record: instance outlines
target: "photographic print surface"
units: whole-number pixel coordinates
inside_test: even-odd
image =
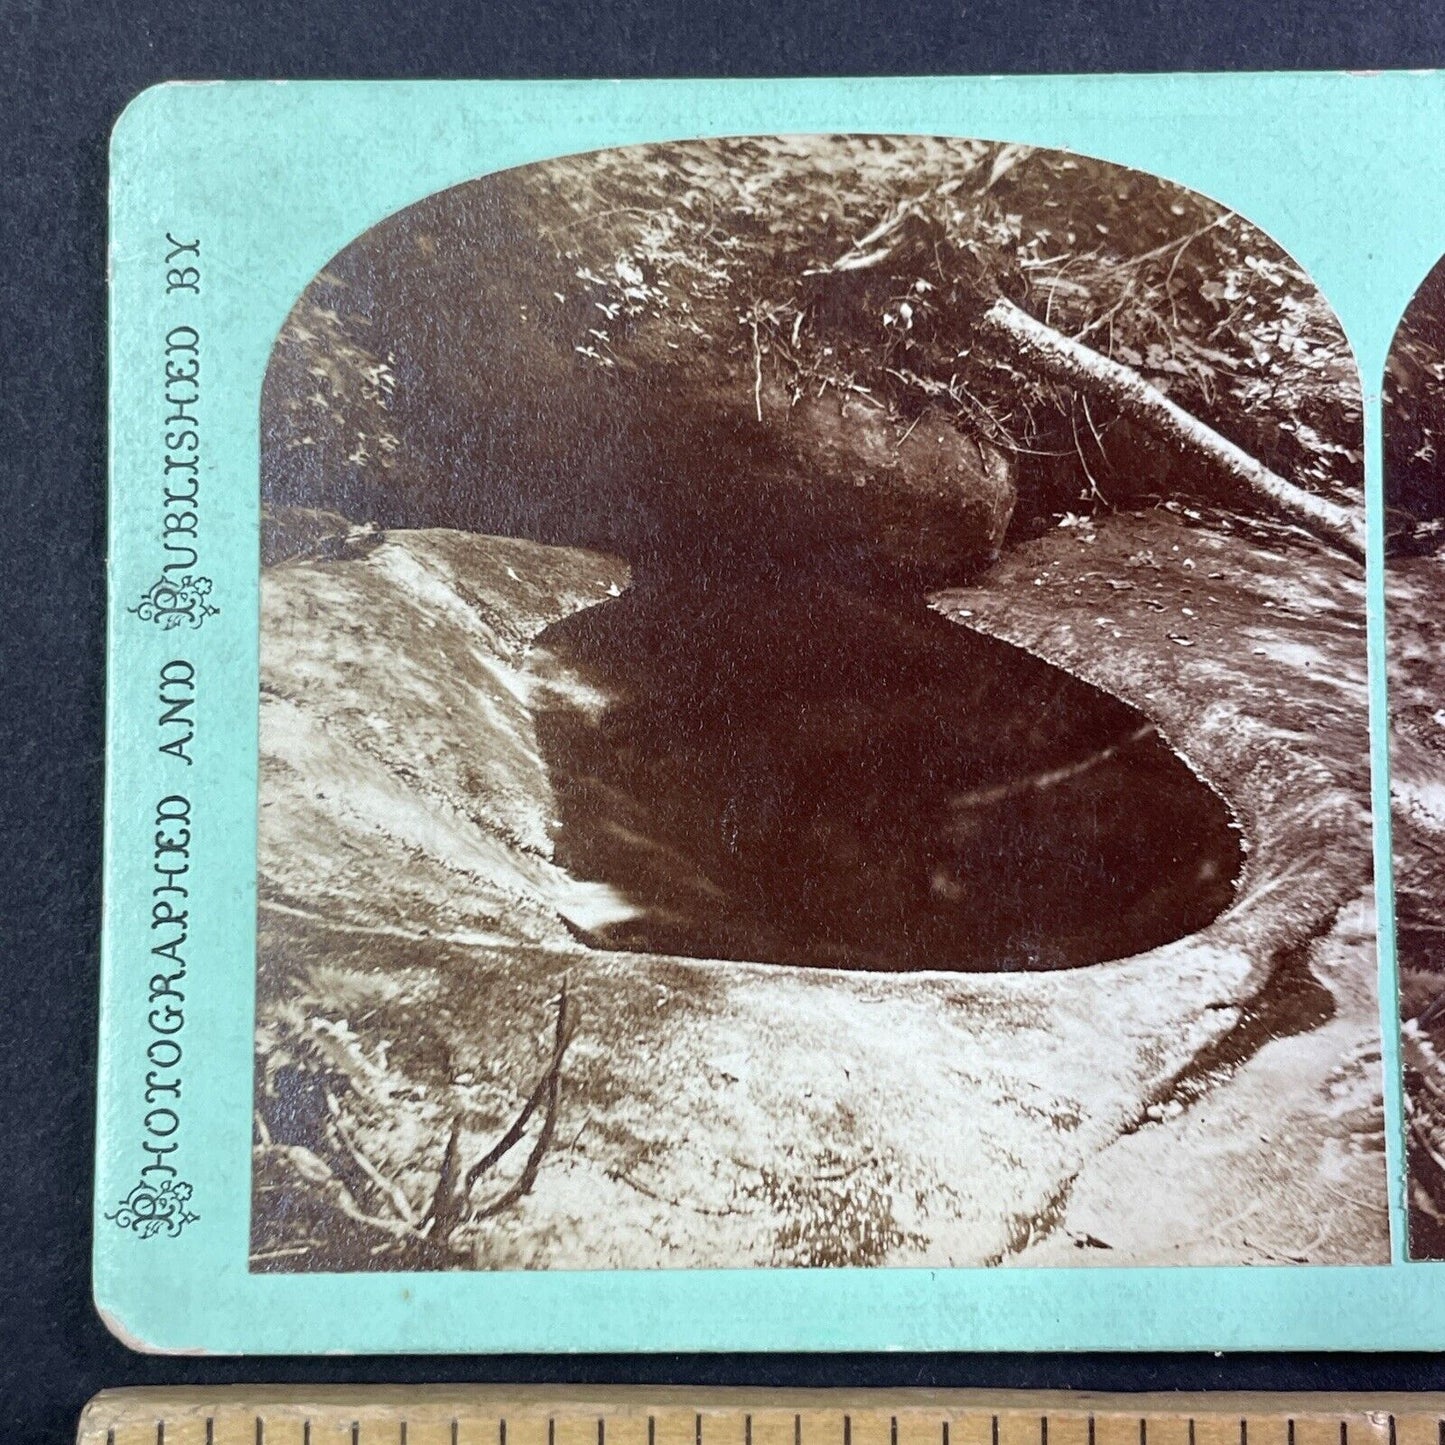
[[[1413,1258],[1445,1259],[1445,1074],[1441,1062],[1445,1016],[1445,664],[1439,633],[1445,586],[1440,550],[1445,528],[1445,265],[1437,265],[1423,282],[1402,319],[1389,356],[1384,389],[1387,626],[1391,736],[1391,795],[1395,876],[1395,915],[1408,1127],[1409,1245]]]
[[[251,1270],[265,1273],[749,1267],[1385,1263],[1390,1253],[1371,849],[1361,392],[1350,344],[1310,276],[1247,218],[1168,179],[1062,151],[962,139],[809,134],[635,146],[546,161],[462,183],[401,209],[340,250],[306,286],[273,344],[261,399],[260,750]]]

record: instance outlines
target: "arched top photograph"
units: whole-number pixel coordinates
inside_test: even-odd
[[[1401,319],[1390,349],[1383,389],[1384,496],[1386,524],[1385,580],[1390,733],[1390,772],[1396,938],[1406,1099],[1410,1253],[1416,1259],[1445,1259],[1445,941],[1445,664],[1439,644],[1439,620],[1445,608],[1445,267],[1445,258],[1425,276]]]
[[[1389,1258],[1371,859],[1360,377],[1340,322],[1308,273],[1244,215],[1168,179],[1067,152],[996,141],[860,134],[721,138],[591,152],[487,175],[415,201],[352,240],[309,282],[276,338],[262,391],[260,794],[252,1269],[261,1272],[630,1268],[1357,1263]]]

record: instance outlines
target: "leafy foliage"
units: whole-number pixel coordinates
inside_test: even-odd
[[[391,410],[395,383],[391,355],[378,355],[370,321],[350,305],[350,288],[339,278],[323,270],[293,310],[277,340],[270,367],[278,374],[288,376],[291,384],[271,393],[271,405],[263,410],[263,446],[280,450],[312,480],[368,470],[390,472],[400,449]]]
[[[1018,459],[1023,519],[1189,491],[1188,470],[1099,406],[1014,367],[979,343],[974,323],[998,296],[1127,365],[1276,471],[1310,490],[1360,504],[1362,397],[1344,332],[1306,273],[1267,236],[1214,201],[1161,178],[1068,153],[990,142],[909,137],[837,136],[732,139],[614,150],[554,161],[470,183],[410,209],[338,256],[287,321],[268,382],[268,447],[279,477],[328,467],[396,469],[435,485],[497,463],[490,421],[513,425],[531,401],[547,423],[548,394],[670,368],[684,412],[694,377],[748,376],[759,422],[768,398],[855,394],[885,405],[901,436],[924,415],[945,414],[959,430]],[[569,358],[574,375],[545,374],[496,329],[502,314]],[[585,446],[558,465],[587,467]]]
[[[763,353],[793,372],[790,384],[863,388],[884,394],[906,419],[941,396],[971,428],[1025,456],[1043,451],[1088,465],[1088,441],[1111,423],[1055,389],[972,352],[972,324],[986,301],[1005,295],[1053,326],[1133,367],[1166,393],[1303,486],[1353,501],[1359,496],[1361,404],[1356,369],[1342,330],[1308,276],[1263,233],[1214,202],[1162,179],[1064,153],[987,143],[865,137],[818,140],[748,140],[601,154],[557,165],[557,184],[567,186],[577,219],[560,238],[601,315],[587,350],[600,362],[651,307],[709,316],[730,303],[738,328],[756,328]]]

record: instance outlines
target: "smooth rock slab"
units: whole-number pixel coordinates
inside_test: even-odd
[[[458,1237],[458,1266],[567,1268],[797,1264],[989,1264],[1018,1258],[1067,1225],[1073,1190],[1112,1262],[1386,1258],[1372,940],[1362,595],[1349,566],[1309,545],[1281,552],[1158,512],[1104,522],[1091,540],[1065,529],[1017,549],[979,587],[939,599],[940,610],[1071,670],[1141,711],[1238,812],[1250,850],[1235,903],[1203,931],[1133,958],[1051,974],[856,973],[590,949],[560,921],[581,887],[552,856],[543,764],[531,723],[528,639],[585,601],[626,587],[626,569],[603,556],[454,533],[394,534],[363,558],[272,567],[265,574],[258,1106],[266,1117],[275,1064],[303,1038],[324,1037],[331,1059],[385,1106],[357,1119],[357,1138],[421,1209],[433,1187],[451,1120],[463,1118],[463,1157],[477,1156],[507,1124],[538,1074],[562,979],[580,1008],[580,1031],[567,1057],[556,1141],[528,1198]],[[1299,1050],[1286,1094],[1258,1089],[1254,1129],[1272,1140],[1216,1177],[1212,1151],[1166,1146],[1151,1169],[1114,1167],[1111,1146],[1149,1126],[1202,1054],[1220,1062],[1186,1106],[1157,1125],[1162,1140],[1184,1141],[1225,1083],[1244,1085],[1275,1056],[1232,1057],[1226,1044],[1291,953],[1330,994],[1329,1047]],[[328,1269],[385,1264],[314,1201],[298,1200],[262,1169],[253,1230],[256,1267]],[[1242,1191],[1277,1192],[1282,1168],[1295,1195],[1316,1201],[1311,1221],[1289,1214],[1265,1242],[1219,1229]],[[1166,1241],[1129,1225],[1148,1198],[1195,1201],[1170,1212]],[[1338,1062],[1359,1061],[1340,1108]]]

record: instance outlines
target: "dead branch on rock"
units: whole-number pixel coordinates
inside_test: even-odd
[[[1020,365],[1085,394],[1093,393],[1107,399],[1119,413],[1201,461],[1228,482],[1248,493],[1271,513],[1300,526],[1359,562],[1365,559],[1364,522],[1347,508],[1309,492],[1280,476],[1173,401],[1130,367],[1103,355],[1041,322],[1007,299],[999,299],[988,310],[980,323],[985,334]]]

